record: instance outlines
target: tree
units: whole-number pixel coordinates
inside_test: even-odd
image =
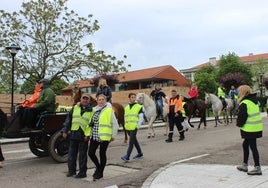
[[[97,20],[93,20],[92,15],[85,17],[81,17],[71,9],[70,11],[66,5],[67,0],[32,0],[22,3],[22,9],[18,12],[9,13],[0,9],[0,25],[1,29],[0,38],[1,38],[0,49],[14,43],[18,45],[22,48],[21,52],[17,54],[16,59],[17,59],[15,67],[17,78],[28,80],[30,81],[46,77],[53,81],[62,78],[68,81],[70,78],[77,79],[81,79],[91,73],[101,72],[103,73],[125,71],[124,61],[118,59],[114,56],[105,54],[105,51],[94,50],[92,43],[88,41],[90,36],[100,28]],[[5,59],[9,54],[5,50],[1,50],[0,58]],[[10,72],[10,67],[5,65],[1,66],[6,73]]]
[[[246,80],[243,74],[239,73],[227,73],[227,74],[221,77],[220,76],[219,82],[223,84],[226,90],[228,91],[230,90],[232,85],[236,88],[237,88],[241,85],[246,84],[245,81]]]
[[[218,81],[222,80],[225,75],[229,73],[239,73],[243,76],[244,80],[244,83],[250,85],[251,87],[252,83],[252,74],[250,70],[249,66],[246,65],[240,62],[240,58],[234,53],[230,53],[230,52],[226,55],[222,55],[220,58],[219,70],[217,78],[218,78]],[[224,86],[226,87],[225,84]]]

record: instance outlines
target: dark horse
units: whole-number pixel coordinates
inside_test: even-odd
[[[127,135],[127,133],[124,127],[124,108],[121,104],[117,103],[112,103],[112,107],[114,111],[116,117],[119,125],[123,127],[124,132],[125,136],[124,141],[126,143],[128,138]],[[83,93],[83,91],[79,90],[77,91],[79,92],[76,92],[73,98],[74,102],[74,105],[78,103],[79,101],[80,103],[80,99]],[[97,104],[97,103],[96,99],[91,96],[90,101],[90,103],[93,105],[91,106],[96,106]]]
[[[194,115],[198,115],[196,116],[201,118],[200,119],[199,124],[197,129],[200,129],[200,126],[203,121],[204,125],[204,128],[206,128],[206,106],[205,101],[201,99],[197,99],[198,105],[198,114],[194,114],[195,112],[194,105],[190,98],[184,97],[184,101],[186,102],[187,106],[186,112],[188,119],[188,124],[189,122],[190,126],[194,127],[190,122],[190,120]]]

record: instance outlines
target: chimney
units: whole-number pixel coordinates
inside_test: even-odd
[[[214,66],[216,65],[216,57],[213,57],[209,58],[209,63]]]
[[[253,56],[253,53],[249,53],[249,56]]]

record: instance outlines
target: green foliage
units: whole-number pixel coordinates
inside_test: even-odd
[[[56,95],[60,95],[62,94],[62,90],[63,88],[68,86],[69,84],[65,81],[61,79],[56,79],[58,80],[54,80],[51,84],[51,89],[53,89]]]
[[[251,87],[252,83],[252,74],[249,66],[244,64],[240,62],[240,58],[234,53],[230,53],[230,52],[226,55],[222,55],[220,59],[219,70],[217,78],[218,81],[222,80],[225,75],[229,73],[240,73],[244,78],[244,83],[250,85]],[[223,84],[225,87],[227,83],[223,83]]]
[[[88,38],[100,29],[98,20],[94,20],[92,15],[82,17],[72,10],[69,10],[66,4],[67,0],[31,0],[23,2],[20,11],[11,13],[0,10],[0,26],[1,30],[0,35],[1,40],[0,47],[0,56],[4,59],[10,58],[10,54],[4,48],[13,44],[19,45],[22,50],[17,54],[16,59],[15,67],[17,78],[27,80],[33,77],[37,79],[46,77],[52,80],[63,79],[68,80],[72,78],[76,80],[87,76],[91,73],[105,73],[123,71],[127,71],[123,60],[119,60],[114,56],[106,54],[102,51],[95,50]],[[10,66],[4,63],[1,68],[6,74],[10,73]],[[5,81],[3,77],[1,81]]]

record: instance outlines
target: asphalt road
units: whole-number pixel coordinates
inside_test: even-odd
[[[91,176],[94,169],[91,160],[88,161],[88,177],[84,179],[67,178],[65,175],[67,171],[67,164],[60,164],[53,161],[50,157],[40,158],[33,155],[30,151],[27,143],[5,144],[1,146],[6,159],[4,168],[0,169],[0,187],[11,188],[19,187],[22,188],[36,187],[43,188],[66,188],[87,186],[88,187],[106,187],[116,185],[121,188],[134,187],[141,187],[146,178],[156,170],[170,163],[175,161],[193,158],[196,156],[204,155],[204,157],[188,160],[187,163],[214,164],[222,164],[235,165],[240,164],[242,160],[242,141],[239,130],[234,124],[226,126],[222,125],[215,127],[213,121],[208,123],[206,130],[202,127],[199,131],[195,128],[186,132],[186,139],[183,141],[178,141],[178,133],[176,129],[172,143],[166,143],[164,134],[165,130],[163,126],[155,128],[156,134],[155,138],[147,139],[147,129],[140,129],[137,136],[144,154],[144,159],[134,160],[130,160],[130,162],[124,162],[119,158],[126,153],[127,144],[123,143],[123,133],[120,132],[115,141],[110,144],[107,153],[108,159],[106,169],[104,173],[104,178],[93,183]],[[258,140],[261,165],[268,165],[268,152],[267,148],[268,144],[267,129],[267,118],[264,116],[264,137]],[[134,149],[132,155],[137,154]],[[250,155],[250,163],[252,164],[252,158]]]

